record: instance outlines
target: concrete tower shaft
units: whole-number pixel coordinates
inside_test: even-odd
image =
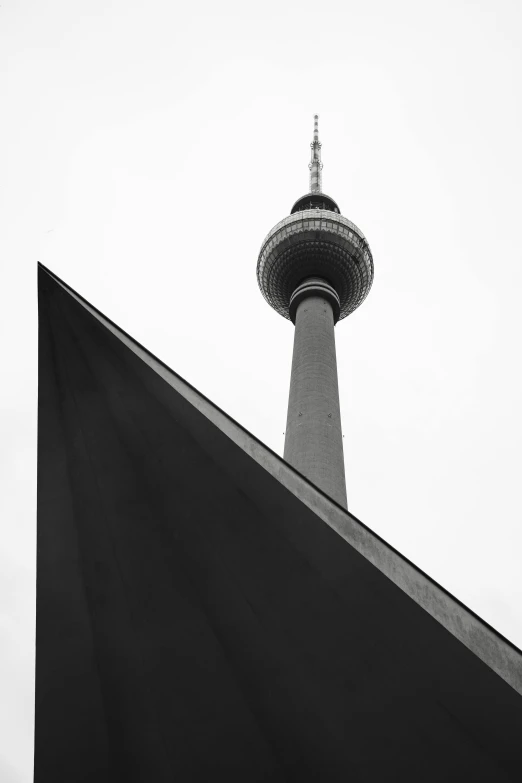
[[[295,330],[284,455],[284,459],[309,478],[332,498],[346,508],[347,502],[337,372],[334,326],[339,308],[338,298],[334,289],[320,278],[307,279],[293,294],[291,306],[295,311]]]
[[[337,502],[346,507],[346,493],[335,345],[334,326],[358,307],[369,293],[373,280],[373,261],[370,249],[362,231],[341,215],[336,201],[322,192],[321,146],[318,130],[318,115],[315,115],[310,168],[310,192],[296,201],[289,216],[280,221],[268,234],[260,250],[257,267],[258,284],[267,302],[284,317],[295,322],[295,332],[284,458]]]

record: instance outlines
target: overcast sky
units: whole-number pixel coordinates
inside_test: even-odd
[[[173,0],[2,0],[0,7],[0,187],[2,279],[0,317],[2,340],[0,546],[0,780],[4,783],[32,780],[35,560],[36,446],[36,263],[38,259],[278,453],[282,453],[294,328],[266,305],[255,283],[256,259],[263,238],[308,188],[308,164],[314,112],[320,113],[324,188],[367,236],[375,261],[375,283],[366,302],[336,329],[349,510],[510,639],[522,647],[521,350],[522,257],[520,231],[522,164],[522,5],[519,0],[312,2],[177,2]]]

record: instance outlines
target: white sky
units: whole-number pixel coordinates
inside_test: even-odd
[[[292,327],[267,306],[256,286],[256,258],[263,238],[308,188],[308,163],[314,111],[320,113],[324,189],[367,235],[375,260],[375,284],[365,304],[336,329],[349,504],[351,511],[516,644],[522,647],[521,401],[522,266],[520,232],[522,165],[522,3],[516,2],[342,1],[178,3],[172,0],[2,1],[0,5],[1,294],[0,319],[2,340],[0,546],[0,781],[29,781],[32,775],[36,424],[36,263],[38,259],[277,452],[282,453],[292,346]]]

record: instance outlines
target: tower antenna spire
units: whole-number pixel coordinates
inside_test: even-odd
[[[310,193],[320,193],[322,190],[322,171],[323,165],[321,161],[321,143],[319,140],[318,121],[319,117],[316,113],[314,116],[314,131],[313,140],[311,143],[311,162],[309,163],[310,177]]]

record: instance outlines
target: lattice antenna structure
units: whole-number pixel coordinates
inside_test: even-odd
[[[311,147],[311,160],[309,164],[310,176],[310,192],[315,193],[320,193],[322,190],[322,171],[323,165],[321,161],[321,148],[322,144],[319,140],[318,121],[319,118],[317,114],[314,117],[314,133],[313,140],[310,145]]]

